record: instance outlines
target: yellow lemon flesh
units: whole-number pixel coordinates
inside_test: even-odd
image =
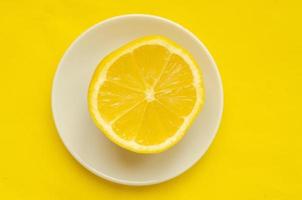
[[[167,38],[160,36],[147,36],[133,41],[116,50],[104,58],[98,66],[94,74],[89,87],[88,97],[89,111],[95,123],[109,139],[118,145],[126,149],[139,153],[156,153],[164,151],[178,142],[184,135],[200,111],[204,101],[204,93],[200,68],[199,68],[191,55],[181,47]]]

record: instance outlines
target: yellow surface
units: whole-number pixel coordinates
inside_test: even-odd
[[[0,0],[0,89],[1,93],[0,104],[0,199],[142,199],[147,200],[176,199],[228,199],[232,200],[253,199],[287,199],[291,200],[302,199],[302,90],[302,27],[301,1],[283,0],[227,1],[192,1],[188,0],[178,1],[148,1],[144,0],[126,1],[89,0],[73,1],[56,0],[42,1],[24,1]],[[50,106],[50,96],[53,77],[60,59],[65,50],[76,37],[89,27],[106,18],[127,13],[150,13],[169,18],[184,25],[197,35],[207,46],[217,62],[223,79],[225,95],[225,108],[222,123],[216,139],[205,156],[192,168],[180,177],[165,183],[149,187],[130,187],[113,184],[96,177],[79,165],[70,155],[60,141],[53,123]]]
[[[204,101],[204,95],[203,84],[200,67],[195,62],[189,52],[171,40],[162,36],[145,36],[132,41],[110,53],[101,61],[93,75],[89,88],[88,99],[89,111],[95,123],[110,140],[124,148],[139,153],[159,153],[173,146],[182,138],[194,121],[200,111]]]

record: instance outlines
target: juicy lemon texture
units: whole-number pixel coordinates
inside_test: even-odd
[[[133,41],[116,50],[103,59],[96,69],[90,84],[88,98],[89,110],[95,123],[104,133],[110,140],[122,147],[138,153],[157,153],[165,150],[177,143],[183,136],[194,120],[203,105],[204,93],[202,85],[202,78],[200,69],[195,62],[192,56],[185,50],[178,45],[166,38],[161,36],[148,36]]]

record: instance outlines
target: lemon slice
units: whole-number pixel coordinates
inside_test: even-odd
[[[109,139],[118,145],[126,149],[139,153],[156,153],[164,151],[175,144],[183,137],[201,109],[204,101],[204,93],[201,72],[193,58],[187,51],[167,38],[160,36],[147,36],[131,42],[116,50],[104,58],[98,66],[94,74],[89,87],[88,97],[89,111],[95,123]]]

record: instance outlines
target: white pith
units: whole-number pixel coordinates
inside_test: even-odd
[[[151,152],[157,152],[167,147],[173,145],[177,141],[184,135],[185,131],[197,113],[203,100],[202,93],[203,95],[201,84],[201,75],[198,67],[192,60],[188,54],[181,49],[161,39],[154,39],[146,41],[142,42],[139,42],[127,49],[122,51],[112,59],[108,61],[102,70],[98,78],[95,83],[90,99],[92,108],[92,112],[94,113],[95,119],[102,127],[101,128],[105,129],[105,133],[109,138],[125,148],[138,152],[142,152],[146,153]],[[174,135],[163,142],[159,144],[146,146],[138,143],[134,140],[126,140],[117,135],[111,126],[112,124],[105,121],[100,114],[97,106],[98,104],[98,93],[102,85],[106,80],[107,72],[111,65],[121,56],[133,52],[137,48],[144,45],[151,45],[153,44],[160,45],[164,47],[169,51],[174,54],[178,55],[184,59],[186,63],[190,66],[192,72],[193,78],[193,84],[195,88],[196,92],[196,101],[190,114],[185,117],[183,123],[178,130]],[[145,91],[145,98],[148,103],[154,100],[154,93],[153,89],[149,89]]]

